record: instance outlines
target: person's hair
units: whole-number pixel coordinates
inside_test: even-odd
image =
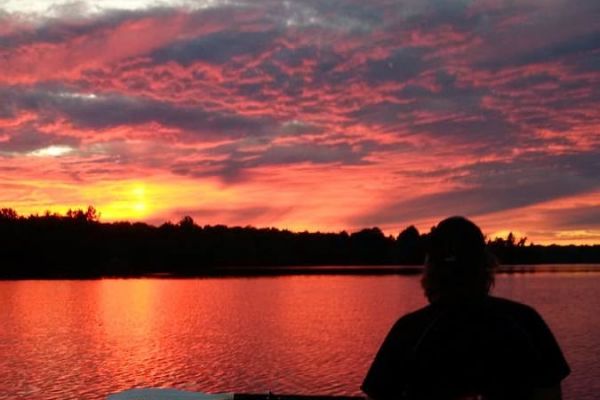
[[[497,264],[495,259],[487,249],[484,236],[479,227],[465,217],[455,216],[442,221],[432,229],[426,241],[426,254],[425,269],[421,284],[429,301],[447,297],[476,297],[488,294],[494,283],[494,270]]]

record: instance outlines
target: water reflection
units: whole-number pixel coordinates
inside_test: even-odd
[[[290,276],[273,278],[169,280],[151,279],[129,280],[0,282],[0,353],[0,399],[102,399],[107,393],[131,387],[160,386],[209,391],[284,392],[355,394],[373,355],[390,326],[399,316],[425,304],[417,277],[395,276]],[[600,279],[600,274],[560,274],[504,275],[498,278],[497,293],[526,302],[538,308],[558,337],[575,372],[566,382],[567,399],[591,399],[600,389],[600,383],[593,381],[600,373],[595,353],[600,343],[600,323],[594,312],[598,308],[596,292]]]

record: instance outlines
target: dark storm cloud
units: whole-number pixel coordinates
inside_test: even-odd
[[[367,141],[352,146],[346,143],[336,144],[327,144],[305,143],[290,145],[269,145],[263,150],[248,150],[240,149],[238,144],[230,144],[219,146],[210,150],[207,154],[228,155],[226,159],[214,161],[188,162],[177,162],[172,167],[172,171],[178,174],[198,176],[218,176],[223,180],[231,183],[242,180],[246,177],[245,172],[258,167],[291,165],[305,163],[316,165],[364,165],[370,163],[366,159],[371,153],[378,150],[378,144]]]
[[[537,73],[514,79],[504,85],[507,88],[516,90],[530,87],[542,84],[559,84],[560,80],[559,77],[551,75],[547,73]]]
[[[482,98],[493,93],[490,88],[458,85],[454,76],[440,69],[435,74],[436,89],[432,90],[414,83],[407,85],[393,94],[398,99],[397,103],[389,100],[368,104],[357,110],[349,113],[350,117],[364,123],[398,130],[423,133],[446,139],[454,143],[468,143],[496,149],[512,147],[523,129],[509,120],[501,112],[487,108],[482,105]],[[426,117],[421,116],[424,111],[428,113]]]
[[[378,225],[425,218],[430,217],[433,209],[438,213],[450,215],[452,214],[473,216],[508,210],[531,205],[544,201],[555,199],[567,195],[581,194],[587,192],[590,188],[583,182],[578,183],[569,179],[552,178],[541,182],[536,182],[508,187],[495,187],[491,185],[468,189],[462,189],[423,196],[413,199],[394,203],[381,208],[376,212],[361,216],[353,220],[353,223],[363,226]]]
[[[514,145],[513,139],[516,135],[511,138],[512,135],[518,133],[518,128],[513,124],[505,120],[502,115],[495,111],[481,111],[475,120],[471,120],[467,118],[463,120],[454,120],[450,119],[427,123],[419,123],[413,128],[440,137],[446,137],[450,139],[449,141],[493,146],[501,145],[505,147]]]
[[[249,162],[250,165],[281,165],[308,162],[315,164],[321,164],[340,163],[348,165],[365,164],[364,158],[366,154],[362,146],[352,146],[343,142],[342,144],[332,145],[301,144],[285,146],[274,146],[269,148],[256,159]]]
[[[270,118],[248,117],[224,111],[220,112],[208,111],[198,106],[180,105],[148,99],[121,96],[116,94],[93,97],[68,91],[38,89],[34,90],[15,88],[1,88],[0,95],[8,100],[4,106],[5,110],[25,110],[37,112],[45,121],[53,121],[60,117],[65,117],[79,128],[98,129],[155,122],[164,126],[177,128],[209,137],[242,137],[248,135],[262,135],[273,132],[277,124]]]
[[[480,215],[523,207],[568,196],[587,193],[600,188],[600,177],[597,173],[600,169],[600,159],[595,152],[581,154],[524,159],[503,163],[499,162],[479,163],[451,170],[440,170],[437,174],[469,188],[461,188],[407,199],[401,194],[398,200],[379,208],[375,211],[357,217],[352,223],[363,226],[426,218],[432,215],[432,210],[437,210],[443,214]]]
[[[390,81],[398,81],[403,82],[415,77],[425,70],[430,64],[423,61],[424,49],[411,47],[396,49],[391,56],[382,60],[370,61],[367,64],[367,69],[366,78],[369,82],[374,83]]]
[[[150,56],[155,63],[164,63],[172,61],[186,66],[198,61],[204,61],[209,63],[220,64],[230,61],[232,58],[243,55],[255,57],[266,50],[272,45],[274,40],[278,35],[276,31],[243,32],[229,31],[222,31],[191,39],[171,43],[164,47],[153,52]]]
[[[409,116],[408,112],[411,106],[404,104],[386,100],[378,102],[364,105],[355,111],[351,111],[348,115],[350,118],[359,120],[365,124],[374,125],[389,125],[393,127],[397,122],[406,121]]]
[[[561,230],[562,229],[570,230],[595,229],[600,225],[600,205],[584,205],[577,207],[572,207],[564,209],[543,211],[542,213],[546,218],[549,228]]]
[[[7,141],[0,141],[0,155],[8,156],[16,154],[21,154],[28,153],[51,146],[62,146],[77,147],[80,141],[76,138],[65,136],[41,133],[32,127],[23,127],[6,132],[0,129],[0,134],[5,133],[9,136]]]
[[[270,58],[274,62],[279,63],[291,67],[296,67],[301,66],[303,62],[319,59],[323,53],[329,53],[330,49],[323,49],[320,47],[315,45],[309,46],[303,45],[305,46],[293,47],[285,47],[275,50]]]
[[[562,41],[522,52],[512,56],[505,56],[502,58],[493,58],[478,65],[483,68],[496,69],[542,63],[551,61],[564,60],[568,63],[574,62],[572,58],[586,57],[585,53],[597,52],[600,48],[600,29],[592,32],[587,33]],[[591,56],[592,60],[599,56]]]

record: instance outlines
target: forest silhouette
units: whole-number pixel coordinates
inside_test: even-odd
[[[187,215],[177,223],[167,222],[159,226],[138,222],[101,222],[97,210],[91,206],[84,210],[70,210],[64,215],[47,212],[42,215],[19,216],[15,210],[8,208],[0,209],[0,235],[2,254],[0,261],[0,279],[129,277],[156,274],[173,276],[254,275],[292,273],[311,273],[310,269],[292,268],[314,266],[382,266],[373,270],[345,269],[344,273],[386,273],[388,266],[414,266],[423,264],[428,233],[422,234],[413,226],[407,227],[395,237],[386,235],[377,227],[363,229],[352,233],[293,232],[274,228],[232,227],[221,225],[199,225]],[[506,238],[496,238],[486,243],[501,264],[594,263],[600,263],[600,245],[543,246],[527,243],[527,238],[516,238],[512,233]],[[395,269],[399,273],[414,273],[420,270],[413,268]],[[318,272],[341,273],[340,269],[322,269]]]

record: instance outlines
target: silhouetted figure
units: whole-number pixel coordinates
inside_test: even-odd
[[[427,245],[427,256],[422,284],[430,304],[399,319],[392,328],[378,352],[361,388],[372,399],[450,400],[461,399],[510,400],[541,399],[552,400],[561,398],[560,382],[569,374],[570,369],[553,335],[539,314],[531,307],[508,300],[490,296],[489,291],[493,284],[495,260],[486,250],[484,236],[476,225],[462,217],[451,217],[441,222],[432,230]]]

